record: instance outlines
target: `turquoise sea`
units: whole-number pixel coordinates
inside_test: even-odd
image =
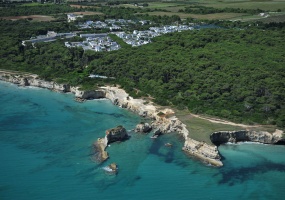
[[[284,199],[285,185],[285,147],[255,144],[222,145],[219,149],[223,157],[225,166],[221,168],[213,168],[187,156],[181,150],[183,143],[182,138],[174,133],[165,135],[156,139],[150,139],[150,135],[139,134],[131,131],[142,119],[133,113],[115,106],[107,100],[96,100],[79,103],[75,102],[73,94],[61,94],[44,89],[19,87],[8,83],[0,82],[0,200],[30,200],[39,199],[48,200],[57,199],[61,200],[96,199],[140,200],[153,199],[240,199]],[[92,143],[99,137],[103,137],[106,129],[117,126],[122,124],[129,132],[131,138],[125,142],[112,144],[107,149],[111,158],[101,165],[91,160],[91,152]],[[115,161],[119,167],[119,172],[116,176],[108,174],[101,168]],[[168,142],[173,143],[172,149],[163,145]]]

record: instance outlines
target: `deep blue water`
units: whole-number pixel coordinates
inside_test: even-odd
[[[72,94],[62,94],[43,89],[31,88],[23,88],[7,83],[0,82],[0,200],[65,199],[69,200],[78,199],[137,199],[223,199],[282,199],[285,191],[285,146],[277,146],[254,144],[226,145],[219,147],[220,151],[224,158],[225,167],[219,168],[209,167],[185,155],[181,150],[183,143],[182,139],[176,134],[168,134],[154,140],[147,135],[130,132],[131,137],[128,141],[112,144],[107,149],[111,158],[105,163],[101,164],[93,162],[90,155],[92,143],[99,137],[103,137],[106,129],[120,125],[125,126],[127,130],[133,129],[141,120],[137,115],[113,105],[107,100],[97,100],[80,103],[75,102]],[[112,162],[116,162],[119,166],[119,172],[116,176],[106,174],[102,168]],[[173,148],[168,148],[163,145],[167,142],[173,143]]]

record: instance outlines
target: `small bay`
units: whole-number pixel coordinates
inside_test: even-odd
[[[224,167],[218,168],[207,166],[181,152],[183,141],[179,135],[173,133],[165,135],[156,139],[150,139],[151,135],[139,134],[131,131],[142,119],[136,114],[113,105],[109,100],[95,100],[82,103],[75,102],[73,94],[63,94],[37,88],[21,87],[0,81],[0,200],[12,199],[23,200],[41,199],[45,200],[56,199],[123,199],[223,199],[281,199],[285,190],[284,178],[285,174],[285,146],[277,146],[245,143],[236,145],[221,145],[219,149],[223,157]],[[92,143],[99,137],[104,137],[105,130],[122,124],[129,132],[131,138],[124,142],[111,144],[107,149],[110,157],[104,164],[95,163],[91,158]],[[115,161],[119,167],[119,172],[116,176],[107,174],[101,168]],[[171,148],[163,145],[168,142],[174,144]]]

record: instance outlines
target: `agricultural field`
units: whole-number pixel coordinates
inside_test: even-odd
[[[152,15],[156,15],[165,16],[163,15],[169,16],[176,15],[180,17],[182,19],[191,18],[200,19],[215,20],[226,19],[230,19],[240,17],[245,15],[242,13],[224,13],[206,14],[207,15],[192,14],[177,12],[179,13],[168,12],[164,12],[156,11],[154,12],[149,12],[146,14]]]
[[[82,15],[86,16],[84,15],[105,15],[101,12],[97,12],[85,11],[83,12],[68,12],[71,14]]]
[[[285,0],[243,0],[239,1],[227,0],[192,0],[184,0],[186,1],[174,2],[176,1],[160,2],[149,2],[147,7],[141,9],[150,9],[154,11],[147,13],[150,15],[161,15],[159,16],[167,15],[165,16],[177,15],[184,19],[189,17],[199,19],[210,19],[208,20],[216,19],[248,21],[264,20],[265,21],[284,21],[282,12],[285,12]],[[257,14],[252,15],[247,13],[220,13],[202,14],[198,14],[179,12],[189,6],[197,6],[210,7],[220,9],[228,8],[241,9],[259,9],[272,12],[280,11],[276,14],[272,13],[267,17],[271,19],[265,19]],[[139,8],[131,4],[120,4],[119,6],[134,8]],[[155,10],[160,9],[162,10]]]
[[[13,21],[23,19],[29,19],[33,21],[44,22],[51,21],[55,19],[53,16],[39,15],[28,15],[26,16],[14,16],[4,17],[0,17],[0,19],[12,20]]]
[[[228,0],[224,1],[214,0],[210,1],[208,0],[202,1],[204,0],[198,0],[198,5],[201,5],[209,7],[220,8],[227,8],[225,7],[232,8],[252,9],[258,9],[274,11],[280,9],[283,11],[285,11],[285,1],[283,0],[258,0],[250,0],[238,1]]]

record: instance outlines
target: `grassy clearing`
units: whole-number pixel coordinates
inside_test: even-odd
[[[152,2],[148,3],[149,6],[145,8],[153,8],[162,9],[170,7],[175,7],[180,6],[182,5],[178,3],[174,3],[170,2],[172,3],[168,2],[170,3],[166,2]]]
[[[181,18],[183,19],[187,18],[204,19],[212,20],[215,19],[217,20],[222,19],[230,19],[240,17],[246,15],[242,13],[222,13],[208,14],[204,15],[194,14],[183,13],[165,12],[149,12],[146,14],[153,15],[164,16],[164,15],[168,16],[177,15]]]
[[[217,131],[230,131],[241,130],[245,130],[245,128],[243,127],[230,125],[215,123],[209,121],[205,119],[198,118],[192,115],[187,111],[175,110],[176,116],[186,125],[189,132],[189,137],[196,140],[200,141],[204,141],[209,144],[213,144],[212,143],[210,139],[210,134]],[[250,130],[261,131],[263,131],[274,132],[276,128],[275,126],[270,125],[268,126],[263,126],[252,128],[246,128]]]
[[[261,21],[265,23],[275,22],[279,23],[280,22],[285,22],[285,14],[279,14],[281,15],[276,15],[268,17],[269,18],[264,18],[258,21]]]
[[[176,111],[176,116],[186,125],[189,132],[189,137],[196,140],[200,141],[204,141],[209,144],[213,144],[212,143],[210,139],[210,134],[216,131],[225,131],[242,130],[243,128],[236,126],[213,123],[206,120],[202,119],[192,116],[189,112],[181,111]]]
[[[250,15],[244,16],[233,18],[230,20],[237,21],[244,21],[242,22],[251,21],[262,21],[266,23],[273,22],[284,22],[285,20],[285,12],[269,12],[269,16],[267,17],[263,17],[259,15]]]
[[[51,16],[41,15],[30,15],[26,16],[16,16],[4,17],[0,17],[0,19],[12,20],[13,21],[23,19],[31,19],[33,21],[40,21],[45,22],[54,20],[55,18]]]

